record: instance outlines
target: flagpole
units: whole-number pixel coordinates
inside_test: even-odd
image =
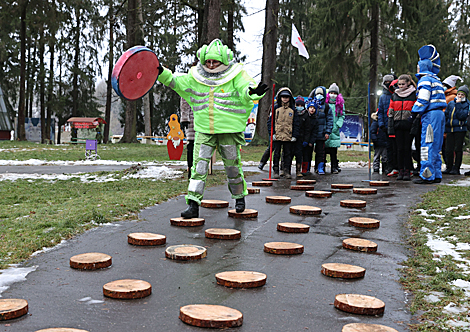
[[[291,88],[290,85],[291,68],[291,59],[292,47],[293,47],[291,43],[289,50],[289,61],[288,78],[288,87]]]

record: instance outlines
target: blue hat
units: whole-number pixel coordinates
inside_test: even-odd
[[[430,60],[432,63],[431,73],[438,74],[440,70],[440,66],[441,62],[440,60],[440,56],[436,49],[434,45],[430,44],[422,47],[418,50],[418,55],[419,53],[420,60]]]
[[[316,105],[315,101],[311,98],[310,97],[307,101],[306,108],[308,109],[310,107],[314,107],[315,109]]]

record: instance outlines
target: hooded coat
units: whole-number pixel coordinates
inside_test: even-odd
[[[343,125],[345,117],[343,110],[344,108],[344,100],[341,94],[338,94],[335,103],[330,103],[330,97],[327,93],[326,102],[330,108],[331,112],[333,116],[333,128],[328,140],[325,143],[325,147],[337,148],[341,146],[340,129]]]
[[[445,133],[456,132],[463,132],[467,131],[467,117],[469,113],[469,108],[470,104],[467,99],[463,102],[456,103],[456,100],[451,101],[448,105],[445,111]]]
[[[273,126],[273,135],[276,135],[276,140],[285,141],[291,141],[292,137],[299,139],[300,137],[300,121],[299,116],[295,108],[295,102],[294,98],[290,89],[286,87],[279,89],[276,95],[276,102],[274,105],[274,114],[275,114]],[[281,92],[286,92],[286,90],[289,94],[289,101],[288,105],[282,105],[281,97],[280,96]],[[272,113],[268,118],[267,122],[268,132],[271,136],[271,127]]]
[[[333,115],[330,109],[329,104],[324,101],[327,99],[323,99],[319,106],[316,110],[315,115],[317,120],[318,128],[317,134],[316,136],[316,140],[326,140],[325,134],[331,135],[333,128]],[[323,86],[319,86],[311,91],[309,98],[315,98],[315,91],[319,88],[321,88],[323,96],[326,98],[327,93],[326,92],[326,88]]]

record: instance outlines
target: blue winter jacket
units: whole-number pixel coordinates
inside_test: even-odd
[[[441,82],[438,76],[431,72],[432,67],[432,63],[429,59],[418,61],[418,65],[421,71],[415,76],[419,78],[417,90],[417,99],[411,111],[414,113],[422,114],[430,111],[434,111],[438,110],[443,111],[447,106],[445,95],[445,91]]]
[[[445,133],[456,132],[463,132],[467,131],[467,117],[469,112],[469,108],[470,104],[467,99],[463,102],[456,103],[456,100],[451,101],[447,106],[445,113]]]
[[[315,113],[318,124],[318,129],[316,137],[316,140],[326,140],[325,134],[331,135],[333,128],[333,115],[327,103],[326,104],[324,98],[323,101],[319,108],[317,108]],[[326,88],[322,86],[321,87],[323,91],[323,95],[326,96]]]
[[[387,145],[387,134],[381,129],[380,128],[378,124],[378,121],[373,120],[370,129],[370,134],[371,140],[373,143],[375,148],[376,147],[386,147]]]
[[[378,107],[378,126],[381,127],[385,126],[385,128],[388,128],[388,114],[387,114],[389,107],[392,94],[388,89],[383,88],[383,92],[381,96],[380,97]]]

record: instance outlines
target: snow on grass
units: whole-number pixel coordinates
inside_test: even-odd
[[[40,180],[53,181],[68,180],[72,178],[79,178],[81,182],[106,182],[117,181],[132,178],[141,178],[152,179],[153,181],[165,179],[171,179],[180,177],[183,173],[182,171],[176,170],[163,166],[150,166],[139,170],[134,174],[127,174],[121,177],[116,177],[116,174],[110,174],[102,176],[97,176],[92,174],[86,173],[62,174],[39,174],[35,173],[31,174],[23,173],[6,173],[0,174],[0,181],[15,181],[20,179],[33,180]]]
[[[416,212],[420,212],[420,214],[418,215],[425,217],[429,217],[444,218],[445,216],[446,215],[429,214],[428,214],[427,210],[422,209],[418,209],[414,211]]]
[[[42,166],[46,165],[69,166],[99,165],[114,166],[129,166],[137,164],[137,162],[126,161],[104,160],[88,160],[66,161],[51,161],[35,159],[29,159],[24,161],[16,160],[0,160],[0,166]],[[187,161],[169,161],[155,162],[150,161],[146,162],[138,162],[139,163],[144,166],[174,165],[179,166],[187,165]]]

